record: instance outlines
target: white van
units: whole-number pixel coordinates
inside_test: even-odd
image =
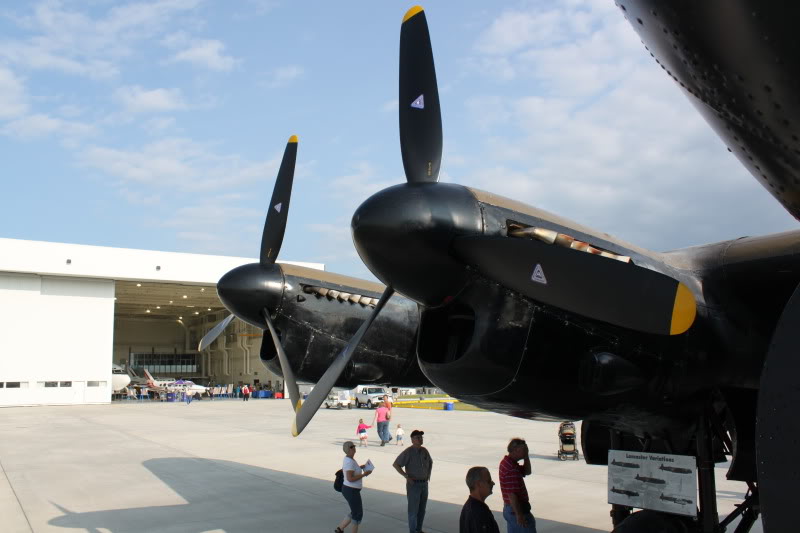
[[[350,391],[346,390],[341,390],[337,391],[331,391],[325,401],[325,407],[329,409],[332,408],[343,408],[352,409],[355,402],[351,395]]]

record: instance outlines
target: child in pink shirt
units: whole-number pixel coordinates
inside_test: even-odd
[[[360,444],[365,447],[368,446],[368,435],[367,430],[373,427],[365,424],[363,419],[359,419],[359,424],[357,427],[357,435],[360,440]]]

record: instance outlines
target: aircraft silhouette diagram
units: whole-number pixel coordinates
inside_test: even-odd
[[[667,252],[650,251],[540,209],[481,190],[439,181],[443,136],[439,96],[428,25],[421,6],[406,12],[400,34],[399,103],[400,148],[407,181],[375,193],[356,209],[351,225],[355,247],[366,266],[385,286],[362,291],[354,282],[346,292],[369,295],[373,301],[348,318],[361,325],[335,357],[328,349],[313,373],[321,376],[305,404],[293,393],[295,435],[304,429],[333,386],[355,371],[354,360],[391,380],[401,360],[410,376],[413,361],[427,380],[457,398],[495,412],[537,420],[582,420],[582,449],[588,464],[607,464],[610,449],[696,456],[698,468],[699,506],[697,520],[661,512],[633,513],[627,506],[612,505],[612,520],[618,533],[676,528],[687,531],[718,532],[739,518],[738,532],[748,531],[761,513],[765,530],[771,533],[793,529],[791,495],[800,477],[786,445],[800,437],[800,426],[794,410],[800,395],[795,383],[798,367],[793,334],[800,319],[800,231],[737,239]],[[800,217],[800,53],[793,24],[800,12],[794,4],[720,0],[694,1],[619,0],[617,4],[652,55],[728,145],[729,149],[793,216]],[[223,277],[217,289],[223,302],[236,316],[270,331],[285,375],[296,366],[280,349],[281,342],[264,304],[271,299],[263,287],[288,283],[289,276],[270,278],[277,250],[266,226],[260,264],[241,268],[235,283]],[[727,478],[747,483],[748,493],[732,514],[721,520],[717,514],[714,463],[732,458]],[[377,330],[385,337],[389,357],[366,357],[359,352]],[[305,286],[293,296],[320,295]],[[416,304],[420,315],[412,320],[408,304]]]

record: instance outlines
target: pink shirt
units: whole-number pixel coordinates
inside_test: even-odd
[[[367,428],[368,429],[372,427],[373,426],[368,425],[361,423],[363,424],[359,424],[357,428],[357,434],[361,433],[363,429],[365,432]]]
[[[384,406],[382,406],[376,409],[377,422],[386,422],[387,420],[387,416],[386,416],[389,411],[389,409]]]

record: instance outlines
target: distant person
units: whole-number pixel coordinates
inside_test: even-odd
[[[428,487],[432,469],[433,461],[427,449],[422,446],[424,431],[415,430],[410,433],[411,441],[411,446],[399,454],[393,464],[396,471],[406,479],[406,488],[408,504],[408,521],[410,533],[422,533],[422,529],[428,497]]]
[[[405,433],[401,425],[399,423],[397,426],[395,438],[396,442],[396,445],[399,445],[404,446],[404,437]]]
[[[358,424],[356,433],[359,438],[361,446],[368,447],[368,434],[367,430],[373,427],[365,424],[363,419],[359,419],[359,424]]]
[[[470,496],[462,508],[459,523],[459,533],[499,533],[499,527],[491,511],[485,501],[488,496],[492,494],[495,483],[492,481],[490,472],[486,467],[478,466],[469,469],[466,476],[466,483],[470,491]]]
[[[241,397],[241,386],[237,385],[235,389],[235,397],[237,398]]]
[[[371,474],[372,471],[364,471],[365,465],[359,465],[353,458],[356,452],[356,446],[352,441],[348,441],[343,444],[343,450],[346,455],[343,461],[342,469],[344,477],[342,489],[342,493],[350,508],[350,512],[335,529],[335,533],[342,533],[352,523],[353,525],[352,532],[357,533],[363,517],[363,508],[361,494],[362,485],[363,485],[362,479]]]
[[[244,384],[242,388],[242,398],[245,402],[249,400],[250,394],[250,390],[248,384]]]
[[[384,398],[384,403],[387,408],[391,411],[391,410],[393,406],[393,401],[391,395],[386,395]]]
[[[384,446],[393,438],[389,432],[389,421],[391,417],[391,410],[386,407],[385,403],[381,403],[375,412],[373,422],[377,424],[377,431],[381,442],[381,446]]]
[[[501,490],[504,502],[503,516],[506,521],[508,533],[536,532],[535,520],[531,512],[531,506],[523,477],[530,475],[532,471],[528,447],[524,439],[514,438],[509,443],[507,448],[508,454],[501,461],[499,467],[499,475]]]

